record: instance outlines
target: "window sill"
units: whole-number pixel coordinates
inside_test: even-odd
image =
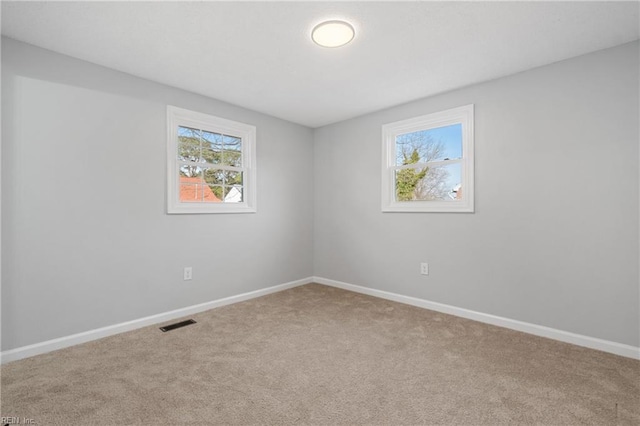
[[[257,211],[256,207],[251,207],[244,205],[228,205],[223,204],[219,205],[182,205],[169,207],[167,213],[170,214],[217,214],[256,213]]]
[[[442,202],[434,201],[412,201],[400,203],[396,202],[387,205],[382,205],[382,213],[464,213],[474,213],[474,208],[473,203],[461,201],[452,202],[446,201]]]

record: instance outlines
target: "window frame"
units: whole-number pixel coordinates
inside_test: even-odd
[[[256,160],[255,156],[256,126],[246,124],[203,113],[168,105],[167,110],[167,214],[206,214],[229,213],[257,213],[256,198]],[[243,202],[239,203],[188,203],[180,201],[179,165],[178,152],[179,145],[178,138],[178,130],[180,126],[204,130],[214,133],[237,136],[242,139],[242,149],[241,147],[243,182],[242,186],[243,194]]]
[[[470,213],[474,212],[474,104],[463,106],[391,123],[382,125],[382,212],[454,212]],[[461,163],[462,200],[458,201],[396,201],[395,171],[402,167],[396,165],[396,137],[403,134],[443,127],[460,123],[462,130],[462,160],[454,160]],[[437,162],[445,165],[448,161]]]

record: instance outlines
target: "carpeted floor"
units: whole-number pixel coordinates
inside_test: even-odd
[[[32,418],[40,425],[85,425],[322,424],[438,424],[493,425],[504,424],[601,425],[640,425],[640,361],[629,359],[321,285],[311,284],[192,316],[198,323],[162,334],[156,325],[2,366],[2,415]]]

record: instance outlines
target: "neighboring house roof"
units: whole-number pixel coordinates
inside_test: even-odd
[[[221,200],[214,194],[209,186],[203,183],[201,179],[196,177],[188,177],[180,176],[180,202],[195,202],[199,201],[210,202],[221,202]]]

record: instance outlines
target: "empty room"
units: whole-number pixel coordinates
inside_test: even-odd
[[[405,2],[1,1],[1,166],[0,425],[521,425],[640,425],[640,2],[507,2],[409,1]]]

